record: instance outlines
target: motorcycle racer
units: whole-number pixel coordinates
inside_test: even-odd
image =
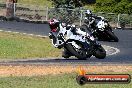
[[[72,33],[75,35],[77,35],[73,37],[73,39],[77,39],[81,36],[80,35],[89,37],[92,41],[94,41],[94,37],[89,35],[88,33],[81,30],[80,28],[76,28],[76,26],[74,25],[67,25],[69,24],[59,22],[57,19],[53,19],[49,21],[49,25],[52,32],[56,37],[60,37],[61,39],[61,35],[57,35],[59,31],[63,34],[67,34],[65,33],[69,34],[67,33],[69,29],[71,29]],[[52,39],[52,44],[57,48],[61,47],[62,46],[58,46],[62,44],[59,44],[59,40],[57,40],[57,39],[52,37],[53,41]],[[65,48],[62,53],[62,57],[69,57],[70,55],[68,52],[68,50],[67,52]],[[87,50],[89,47],[87,43],[86,43],[84,43],[84,45],[86,48]],[[66,31],[67,29],[67,32]],[[50,38],[50,35],[49,36]]]
[[[95,19],[102,19],[100,18],[104,19],[104,17],[100,16],[95,16],[97,15],[93,14],[91,10],[86,10],[85,14],[86,16],[84,19],[85,23],[88,23],[89,25],[89,26],[95,22]]]

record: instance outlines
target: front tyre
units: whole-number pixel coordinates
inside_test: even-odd
[[[68,49],[68,51],[70,51],[72,54],[73,55],[79,59],[81,60],[86,60],[87,57],[87,55],[86,55],[86,50],[84,50],[84,46],[81,44],[81,42],[75,42],[75,41],[71,41],[74,42],[75,44],[69,43],[66,45],[66,47]],[[77,48],[76,46],[80,47],[80,48]],[[76,45],[75,45],[76,44]]]
[[[119,41],[118,37],[111,31],[109,31],[107,32],[111,40],[112,39],[114,42],[118,42]]]
[[[63,52],[62,53],[62,57],[67,58],[68,58],[72,55],[71,54],[68,50],[64,48]]]
[[[99,59],[104,59],[106,57],[106,53],[105,49],[101,46],[98,46],[95,52],[94,56]]]

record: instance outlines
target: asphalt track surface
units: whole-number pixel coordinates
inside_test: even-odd
[[[41,24],[29,23],[21,22],[17,22],[13,21],[15,22],[10,21],[6,22],[7,21],[0,21],[0,28],[2,28],[6,31],[11,31],[23,33],[33,34],[37,35],[48,36],[49,30],[50,32],[49,26],[48,26],[45,24]]]
[[[132,65],[132,30],[116,30],[118,29],[114,30],[115,33],[118,37],[119,38],[119,42],[102,42],[102,41],[100,42],[101,44],[109,46],[118,48],[120,51],[120,52],[114,55],[107,56],[105,59],[98,59],[94,57],[89,58],[86,60],[77,60],[77,58],[74,58],[66,59],[59,57],[61,58],[46,58],[25,60],[24,62],[24,60],[14,61],[4,62],[6,63],[2,62],[1,64],[25,64],[48,65],[61,64],[59,65],[70,64],[99,64],[97,65],[104,64],[128,64]],[[0,28],[1,28],[6,31],[10,31],[17,32],[25,33],[38,35],[47,36],[50,30],[48,26],[49,25],[43,24],[26,23],[22,22],[2,22],[1,20],[0,24]]]

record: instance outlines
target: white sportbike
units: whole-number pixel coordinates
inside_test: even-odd
[[[65,58],[69,58],[70,56],[74,56],[78,58],[79,59],[83,60],[87,58],[90,58],[92,55],[99,59],[104,59],[106,56],[106,52],[104,48],[98,43],[96,41],[94,38],[94,37],[87,33],[80,30],[80,28],[77,28],[73,25],[67,25],[64,23],[62,23],[56,20],[57,19],[53,19],[49,21],[49,25],[51,29],[51,32],[49,33],[49,37],[52,41],[52,45],[53,43],[54,47],[59,48],[59,49],[64,48],[64,50],[62,56]]]

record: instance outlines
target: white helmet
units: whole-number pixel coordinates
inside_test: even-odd
[[[91,10],[86,10],[86,14],[92,14]]]

